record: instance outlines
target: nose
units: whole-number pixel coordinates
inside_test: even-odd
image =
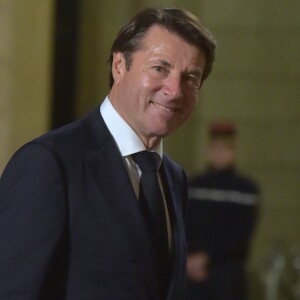
[[[181,84],[181,80],[180,76],[167,76],[169,77],[165,79],[164,84],[164,88],[163,92],[165,96],[169,96],[171,98],[179,98],[183,96],[182,88]]]

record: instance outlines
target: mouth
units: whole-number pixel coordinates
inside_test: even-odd
[[[167,107],[152,101],[149,103],[152,104],[156,107],[165,111],[174,113],[175,112],[179,110],[176,108]]]

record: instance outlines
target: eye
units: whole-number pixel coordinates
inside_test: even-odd
[[[160,66],[154,66],[153,69],[159,73],[166,72],[166,69],[164,67]]]
[[[200,88],[201,83],[201,79],[197,76],[191,75],[187,75],[186,78],[187,83],[192,86],[198,88]]]

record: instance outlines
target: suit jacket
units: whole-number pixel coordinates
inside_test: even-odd
[[[153,246],[120,153],[101,116],[98,107],[85,118],[39,137],[18,150],[7,166],[0,179],[0,299],[29,300],[41,299],[96,300],[139,299],[143,300],[158,299]],[[164,155],[163,162],[165,179],[168,184],[171,198],[170,212],[172,217],[173,231],[172,241],[173,247],[173,258],[167,300],[182,299],[185,271],[185,258],[186,246],[183,216],[187,197],[186,178],[183,169]]]

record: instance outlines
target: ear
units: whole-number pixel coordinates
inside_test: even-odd
[[[114,52],[113,56],[112,69],[112,73],[114,80],[114,84],[116,84],[118,85],[119,83],[126,71],[126,67],[125,60],[123,53],[119,52]]]

